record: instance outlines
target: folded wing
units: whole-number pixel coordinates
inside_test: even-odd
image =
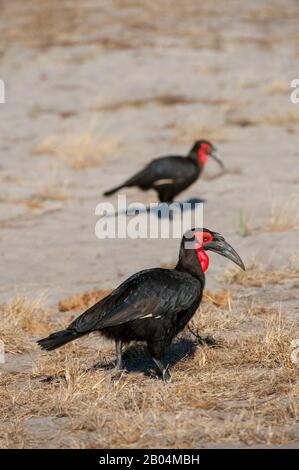
[[[139,319],[159,317],[163,315],[171,314],[188,309],[196,299],[199,294],[199,289],[198,282],[191,276],[185,273],[164,269],[157,268],[143,271],[132,276],[122,284],[111,294],[90,308],[76,319],[69,327],[70,330],[74,330],[79,334],[83,334],[91,331],[119,325]],[[188,288],[186,288],[186,282],[188,282]]]

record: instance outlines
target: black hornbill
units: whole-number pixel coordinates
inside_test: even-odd
[[[176,196],[195,182],[200,175],[210,155],[213,158],[218,162],[222,169],[225,167],[217,154],[216,146],[205,140],[200,140],[195,142],[187,156],[168,156],[155,159],[148,164],[144,169],[140,171],[120,185],[112,189],[105,192],[104,195],[108,196],[123,188],[128,187],[136,186],[143,190],[156,189],[160,202],[171,203]]]
[[[231,260],[245,270],[243,262],[237,253],[225,240],[221,234],[205,229],[196,228],[186,232],[182,239],[177,265],[172,269],[153,268],[141,271],[131,276],[109,295],[87,310],[76,319],[64,330],[54,333],[38,342],[42,349],[52,350],[93,331],[99,331],[107,337],[114,338],[116,345],[117,360],[116,365],[117,370],[122,368],[122,344],[134,340],[146,342],[150,354],[160,370],[165,381],[170,382],[171,378],[168,369],[161,361],[173,339],[184,328],[195,313],[202,299],[205,282],[205,272],[209,266],[208,250],[213,251]]]

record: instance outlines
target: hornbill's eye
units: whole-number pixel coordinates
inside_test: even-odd
[[[213,240],[213,238],[211,234],[206,232],[204,232],[203,235],[203,243],[209,242]]]
[[[195,235],[196,242],[197,242],[199,246],[205,245],[204,244],[212,241],[213,240],[213,236],[210,233],[206,232],[196,232]]]

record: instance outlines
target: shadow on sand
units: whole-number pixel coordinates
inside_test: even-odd
[[[187,357],[193,356],[196,350],[199,345],[205,345],[209,347],[219,347],[220,345],[213,337],[203,337],[197,336],[196,339],[182,338],[178,339],[172,343],[162,361],[162,363],[171,367],[183,359]],[[156,376],[157,369],[145,346],[137,344],[131,344],[123,354],[123,360],[125,372],[129,373],[140,372],[147,376]],[[101,369],[102,370],[113,370],[116,362],[112,361],[108,363],[98,363],[87,370]]]
[[[163,359],[163,363],[171,367],[173,366],[184,358],[193,356],[198,346],[221,347],[221,344],[216,340],[210,336],[202,337],[194,333],[190,330],[196,339],[184,338],[179,338],[172,343]],[[157,377],[157,369],[147,350],[146,346],[134,343],[128,346],[123,355],[124,371],[119,371],[118,373],[134,373],[141,372],[146,376]],[[112,371],[115,367],[115,361],[111,361],[107,363],[97,363],[90,367],[82,369],[83,374],[94,370],[101,370]],[[65,374],[43,377],[40,381],[44,383],[50,383],[61,380],[65,380]]]
[[[155,215],[157,218],[162,219],[168,218],[173,219],[176,215],[180,215],[185,212],[191,211],[198,209],[198,205],[206,202],[206,199],[195,198],[191,198],[184,202],[175,201],[171,204],[165,203],[153,203],[145,207],[131,206],[128,209],[111,213],[106,213],[103,217],[117,217],[122,215],[131,216],[146,214],[150,213],[151,215]]]

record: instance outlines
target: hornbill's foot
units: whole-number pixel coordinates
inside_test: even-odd
[[[116,347],[116,351],[117,357],[115,365],[114,372],[115,374],[123,372],[125,369],[123,364],[122,355],[122,342],[120,339],[116,339],[115,345]]]
[[[122,372],[126,371],[126,369],[123,363],[122,362],[120,363],[116,362],[116,363],[113,369],[114,372]]]
[[[169,366],[168,364],[165,368],[162,362],[160,360],[153,358],[154,361],[158,367],[162,375],[163,381],[167,382],[165,383],[169,383],[172,381],[171,376],[169,370]]]
[[[167,365],[167,367],[163,370],[162,375],[163,381],[167,383],[171,383],[172,381],[172,380],[169,370],[169,365]]]
[[[113,369],[112,368],[111,374],[111,378],[114,379],[119,379],[122,375],[123,374],[127,372],[127,371],[123,365],[120,365],[120,367],[117,363]]]

